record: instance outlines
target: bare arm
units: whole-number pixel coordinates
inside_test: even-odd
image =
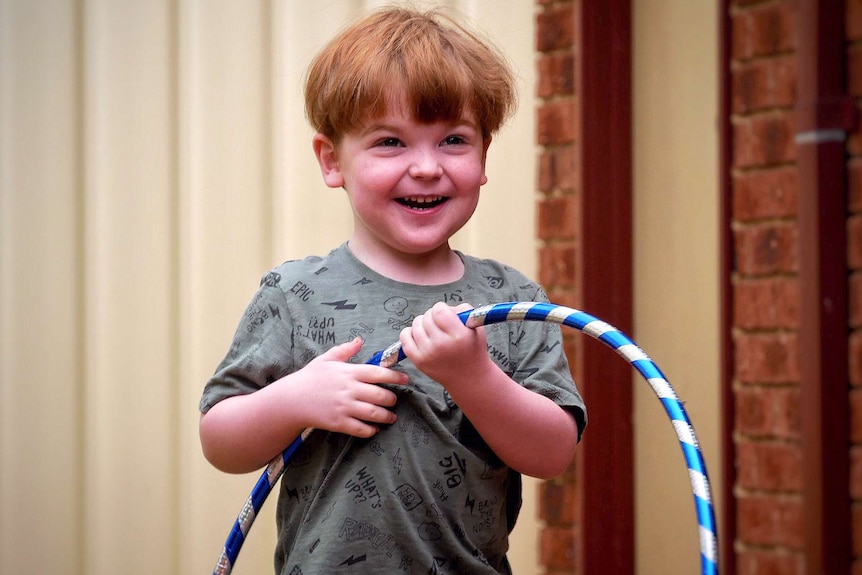
[[[200,420],[200,440],[205,457],[218,469],[232,473],[246,473],[262,467],[282,451],[307,427],[325,429],[361,437],[370,437],[378,431],[377,424],[389,424],[395,421],[395,414],[385,408],[395,404],[396,395],[375,383],[404,384],[408,377],[403,373],[377,366],[345,363],[359,351],[363,342],[358,338],[350,342],[334,347],[311,362],[304,368],[250,394],[231,397],[214,405]]]
[[[468,329],[457,317],[457,309],[438,303],[428,312],[414,321],[413,326],[402,331],[400,340],[405,353],[420,370],[443,385],[487,443],[504,462],[515,470],[534,477],[547,478],[557,475],[566,469],[574,456],[578,435],[577,425],[573,416],[552,401],[521,386],[506,375],[488,356],[484,328]]]

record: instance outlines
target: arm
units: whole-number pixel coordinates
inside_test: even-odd
[[[404,352],[421,371],[444,386],[486,442],[507,465],[524,474],[542,478],[552,477],[564,471],[573,458],[578,439],[577,425],[573,416],[548,398],[530,391],[508,377],[488,356],[484,328],[469,329],[457,318],[457,312],[469,307],[450,308],[444,304],[436,304],[430,311],[414,320],[413,326],[402,331],[400,339]]]
[[[385,407],[395,405],[396,395],[375,383],[406,384],[407,376],[400,372],[377,366],[345,363],[359,351],[363,340],[357,339],[335,347],[311,361],[306,367],[250,394],[234,396],[217,403],[201,417],[199,431],[204,456],[217,468],[229,473],[246,473],[262,467],[282,451],[308,426],[362,437],[370,437],[378,431],[376,424],[391,424],[396,416]]]

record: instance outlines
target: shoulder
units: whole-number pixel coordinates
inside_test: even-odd
[[[288,260],[272,268],[263,275],[260,281],[260,287],[279,287],[286,292],[301,292],[296,294],[301,296],[306,280],[333,275],[337,275],[339,271],[344,269],[342,246],[333,250],[326,256],[310,255],[300,259]]]
[[[480,258],[464,254],[460,254],[464,262],[469,275],[488,289],[496,291],[503,291],[507,294],[504,299],[531,301],[546,301],[546,296],[538,283],[517,269],[500,261],[488,258]]]

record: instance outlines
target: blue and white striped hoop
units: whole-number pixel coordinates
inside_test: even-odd
[[[718,575],[717,553],[718,549],[716,525],[709,481],[704,461],[694,430],[681,402],[668,381],[654,362],[626,336],[614,327],[582,311],[548,303],[526,302],[511,302],[483,306],[460,313],[458,318],[470,328],[510,321],[534,321],[556,323],[577,329],[612,348],[643,376],[661,402],[673,426],[683,452],[695,501],[695,508],[698,524],[702,575]],[[233,526],[214,570],[214,575],[228,575],[232,570],[247,535],[264,502],[283,473],[287,463],[311,430],[307,429],[284,450],[281,455],[273,459],[257,482]],[[390,367],[405,358],[400,343],[395,343],[371,357],[366,363]]]

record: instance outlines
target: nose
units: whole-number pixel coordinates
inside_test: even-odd
[[[411,177],[418,179],[436,179],[442,177],[443,169],[434,150],[426,150],[416,150],[411,159],[411,163],[408,172]]]

